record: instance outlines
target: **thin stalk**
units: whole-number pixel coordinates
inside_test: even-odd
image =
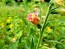
[[[43,26],[40,30],[38,43],[36,47],[36,49],[38,49],[41,42],[43,33],[46,25],[47,20],[51,10],[52,6],[52,4],[50,4],[48,8],[48,10],[45,21]]]
[[[50,4],[48,10],[45,21],[41,31],[42,35],[44,30],[45,29],[46,23],[50,13],[52,6],[52,4]]]
[[[38,42],[36,48],[37,49],[38,49],[39,45],[41,41],[40,42],[41,38],[41,33],[40,34],[39,32],[39,37]],[[41,28],[40,27],[40,32],[41,32]]]

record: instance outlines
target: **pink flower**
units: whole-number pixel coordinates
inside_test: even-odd
[[[40,17],[39,19],[38,14],[39,13],[36,12],[28,14],[27,20],[28,20],[33,23],[33,24],[38,25],[40,21]]]

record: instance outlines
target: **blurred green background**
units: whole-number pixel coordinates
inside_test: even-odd
[[[18,1],[12,0],[0,0],[0,49],[30,49],[30,46],[32,44],[30,44],[33,37],[34,44],[36,47],[36,43],[37,45],[40,30],[33,24],[30,22],[26,20],[27,15],[32,12],[34,12],[35,8],[38,8],[39,12],[39,17],[42,18],[44,16],[46,16],[47,11],[49,3],[50,2],[42,2],[39,0],[40,1],[36,0],[16,0]],[[43,34],[43,39],[41,44],[39,48],[40,49],[65,49],[65,16],[60,14],[50,14],[48,20],[49,23],[47,28],[45,30]],[[44,19],[41,19],[41,23],[40,21],[41,25],[42,25],[44,21]],[[34,47],[31,48],[32,49]]]

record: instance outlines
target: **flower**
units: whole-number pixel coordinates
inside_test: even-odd
[[[13,24],[11,24],[10,23],[9,28],[12,28]]]
[[[7,23],[10,23],[10,19],[7,19]]]
[[[40,9],[36,8],[34,10],[34,15],[37,16],[39,15],[39,10]]]
[[[64,6],[64,0],[54,0],[56,4],[60,6]]]
[[[1,27],[4,27],[4,23],[1,23],[1,25],[0,23]]]
[[[11,18],[13,17],[9,16],[7,20],[7,23],[10,23],[11,22]]]
[[[40,21],[40,17],[39,19],[38,14],[34,13],[29,13],[31,14],[28,14],[27,20],[28,20],[33,23],[33,24],[38,25]]]
[[[51,32],[51,28],[49,27],[47,27],[47,32]]]

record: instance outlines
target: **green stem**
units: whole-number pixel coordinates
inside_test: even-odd
[[[41,38],[41,33],[40,34],[39,32],[39,37],[38,42],[36,48],[37,49],[38,49],[39,45],[41,41],[40,42]],[[41,31],[41,30],[40,28],[40,33]]]
[[[52,6],[52,4],[50,4],[48,10],[45,21],[41,31],[41,33],[42,35],[45,28],[46,24],[46,23],[50,13]]]
[[[46,28],[46,23],[49,15],[52,7],[52,2],[49,6],[48,10],[45,21],[43,26],[40,30],[38,43],[36,47],[36,49],[38,49],[40,44],[42,40],[42,36],[45,28]]]

